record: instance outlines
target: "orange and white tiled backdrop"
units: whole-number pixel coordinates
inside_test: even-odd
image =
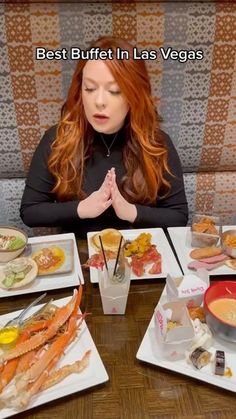
[[[213,211],[221,215],[225,223],[229,223],[236,211],[236,33],[236,3],[121,3],[90,3],[76,4],[50,3],[0,4],[0,153],[1,157],[0,172],[0,223],[7,223],[22,225],[19,216],[19,204],[24,184],[24,180],[35,148],[45,130],[57,122],[76,62],[71,60],[59,61],[36,61],[35,56],[35,48],[40,46],[50,49],[77,47],[87,48],[91,41],[101,35],[112,35],[124,37],[141,49],[155,49],[172,47],[177,50],[203,49],[204,60],[189,60],[184,63],[173,60],[163,60],[158,54],[158,59],[147,62],[151,78],[153,94],[157,108],[163,119],[163,129],[170,135],[178,150],[183,167],[191,221],[191,214],[196,211]]]

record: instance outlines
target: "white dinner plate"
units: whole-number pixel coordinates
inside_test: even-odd
[[[185,359],[183,359],[172,361],[165,359],[159,350],[158,345],[154,331],[154,315],[153,315],[144,336],[140,346],[136,355],[137,359],[184,375],[189,376],[194,378],[234,392],[236,392],[236,361],[235,344],[226,342],[222,340],[214,339],[214,343],[209,350],[214,355],[216,350],[220,350],[225,351],[226,367],[230,367],[233,374],[232,377],[218,376],[213,373],[211,363],[199,370],[192,365],[187,363]],[[160,299],[164,304],[164,295],[166,294],[165,288]]]
[[[188,264],[193,260],[189,255],[193,247],[191,247],[191,242],[190,227],[169,227],[168,232],[170,236],[178,257],[180,263],[184,273],[185,274],[194,272],[194,270],[188,268]],[[236,275],[236,271],[224,264],[212,270],[208,271],[210,276],[227,275]],[[223,226],[222,228],[223,232],[229,229],[236,229],[236,226]]]
[[[73,240],[74,252],[73,265],[73,270],[70,272],[50,275],[38,276],[36,278],[33,282],[21,288],[13,289],[8,289],[10,290],[0,288],[0,298],[5,297],[16,295],[20,295],[43,291],[55,289],[60,289],[74,286],[78,286],[80,282],[84,285],[84,280],[80,261],[74,234],[72,233],[67,233],[63,234],[42,236],[33,237],[28,239],[28,244],[39,243],[53,242],[58,245],[60,245],[60,241],[64,241],[68,239]]]
[[[23,409],[23,411],[69,395],[97,385],[105,382],[109,379],[108,375],[92,338],[85,321],[83,321],[77,338],[65,349],[65,354],[59,362],[56,369],[68,364],[70,364],[82,358],[86,351],[91,350],[89,365],[80,373],[73,373],[57,384],[35,395],[26,409]],[[19,412],[13,409],[5,408],[0,410],[0,419],[9,417]],[[0,316],[0,324],[4,324],[11,319],[20,313],[20,311],[15,312]],[[65,298],[53,301],[58,307],[65,305],[70,300],[70,296]],[[29,315],[40,308],[43,305],[38,305],[31,309]]]
[[[159,274],[154,274],[146,273],[142,276],[138,277],[131,271],[131,279],[134,280],[154,278],[166,278],[168,272],[174,276],[182,275],[181,270],[177,262],[173,252],[162,228],[152,228],[148,229],[141,229],[119,230],[125,239],[126,240],[133,240],[139,236],[142,232],[149,233],[152,235],[151,243],[157,245],[157,251],[161,254],[162,258],[162,272]],[[90,237],[98,232],[87,232],[88,247],[89,257],[96,253],[96,250],[91,246],[90,241]],[[98,283],[98,273],[96,268],[90,268],[90,279],[92,283]],[[150,264],[145,268],[145,272],[149,270],[152,264]]]

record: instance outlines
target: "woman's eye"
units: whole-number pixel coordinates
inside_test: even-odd
[[[96,89],[92,88],[89,88],[85,87],[85,91],[90,92],[92,92]]]
[[[109,92],[114,95],[118,95],[122,93],[119,91],[112,91],[110,90]]]

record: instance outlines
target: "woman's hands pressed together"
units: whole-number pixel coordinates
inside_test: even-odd
[[[77,211],[78,214],[81,219],[86,218],[94,218],[100,215],[111,205],[112,205],[117,216],[119,218],[133,223],[137,215],[137,210],[135,205],[130,203],[123,197],[118,188],[116,181],[116,176],[115,169],[113,168],[108,171],[103,183],[100,188],[78,204]]]
[[[108,173],[108,179],[111,180],[111,191],[112,205],[116,213],[117,217],[123,220],[129,221],[129,222],[133,223],[137,215],[137,210],[135,205],[134,204],[130,204],[121,194],[118,188],[116,181],[116,175],[115,170],[113,167]]]
[[[105,178],[103,183],[99,189],[91,194],[85,199],[78,204],[77,211],[78,214],[81,219],[86,218],[93,218],[97,217],[103,213],[112,203],[111,194],[111,182],[108,173]]]

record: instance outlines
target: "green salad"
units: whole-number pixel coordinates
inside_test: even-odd
[[[22,239],[18,237],[16,237],[16,238],[10,241],[8,248],[10,250],[15,250],[23,246],[24,244],[25,246],[25,240]]]
[[[8,235],[4,235],[0,234],[0,250],[16,250],[21,247],[23,247],[26,243],[26,241],[20,237]]]

